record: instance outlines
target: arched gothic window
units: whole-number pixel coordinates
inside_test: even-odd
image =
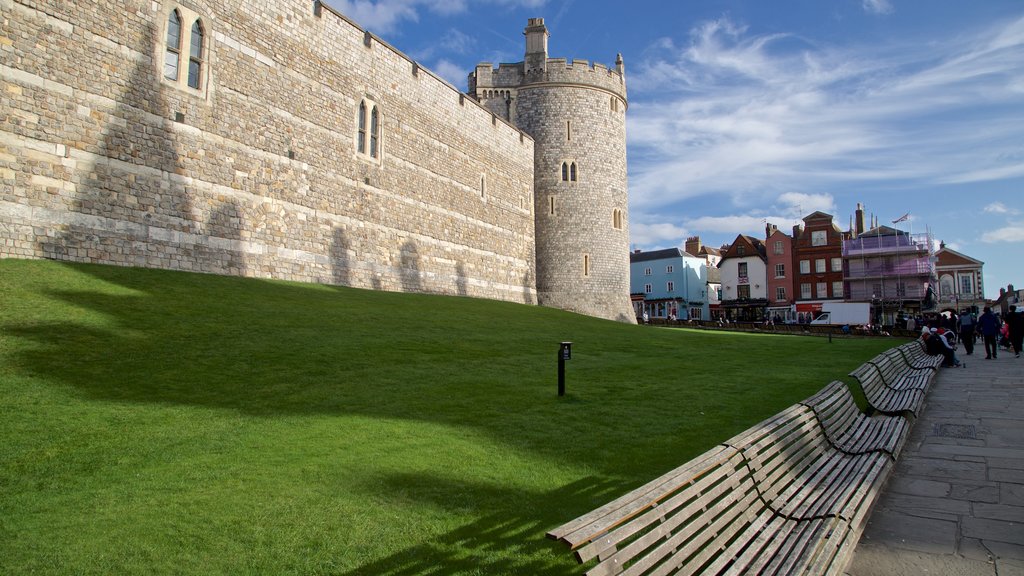
[[[202,56],[204,41],[204,31],[201,22],[197,19],[193,24],[191,29],[189,62],[188,75],[188,87],[199,90],[201,83],[202,61]]]
[[[173,10],[168,17],[168,21],[164,62],[164,76],[169,80],[177,80],[179,72],[181,44],[181,29],[182,27],[180,14],[177,10]]]
[[[374,159],[379,159],[381,155],[381,116],[378,105],[367,99],[363,99],[358,106],[357,131],[357,152],[368,156]]]
[[[360,102],[358,113],[358,127],[357,150],[360,153],[366,153],[366,102]]]
[[[561,165],[561,180],[567,182],[573,182],[577,181],[577,166],[575,162],[563,162]]]
[[[371,117],[370,126],[370,153],[371,158],[379,158],[379,113],[377,107],[373,106],[370,113]]]

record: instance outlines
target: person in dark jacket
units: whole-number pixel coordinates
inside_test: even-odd
[[[1009,306],[1009,312],[1006,316],[1005,321],[1009,330],[1009,339],[1016,357],[1020,358],[1022,344],[1024,341],[1024,312],[1017,309],[1016,305]]]
[[[997,358],[998,347],[997,338],[1000,328],[1000,321],[992,312],[990,307],[985,307],[982,314],[978,320],[978,329],[983,338],[986,352],[986,359],[990,359]]]
[[[932,356],[941,355],[945,358],[941,366],[948,367],[960,366],[962,364],[956,357],[953,350],[947,342],[944,337],[938,334],[936,328],[932,328],[927,332],[922,332],[922,338],[925,344],[926,353]]]

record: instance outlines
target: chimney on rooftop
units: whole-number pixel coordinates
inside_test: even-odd
[[[686,238],[684,250],[693,255],[699,255],[702,247],[701,241],[699,236],[694,236]]]
[[[857,203],[855,226],[856,225],[855,231],[857,236],[861,235],[865,230],[865,225],[864,212],[862,203]]]

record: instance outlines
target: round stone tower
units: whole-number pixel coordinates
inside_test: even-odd
[[[488,109],[518,126],[535,140],[534,189],[536,259],[536,284],[539,304],[594,316],[634,323],[635,317],[630,301],[629,243],[627,203],[625,112],[627,106],[624,67],[620,54],[614,69],[580,60],[550,59],[547,53],[548,31],[542,18],[530,19],[525,30],[526,50],[524,62],[493,69],[489,63],[481,63],[470,77],[470,93]]]

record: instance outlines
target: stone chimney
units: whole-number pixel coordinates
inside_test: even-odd
[[[702,247],[701,241],[699,236],[694,236],[686,238],[684,250],[688,253],[694,255],[699,255]]]
[[[766,234],[765,236],[766,240],[771,237],[771,236],[774,232],[778,230],[778,226],[775,225],[770,223],[766,223]]]

